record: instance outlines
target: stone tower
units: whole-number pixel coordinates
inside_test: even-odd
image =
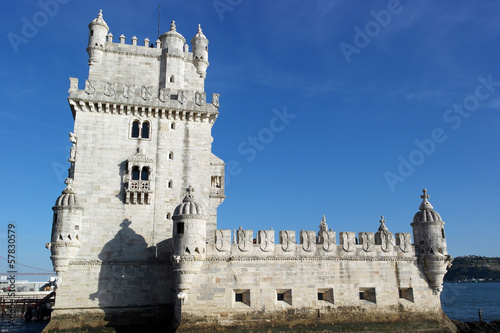
[[[208,40],[199,26],[192,39],[193,53],[173,21],[168,31],[152,44],[147,38],[139,46],[134,35],[128,45],[123,34],[115,43],[101,11],[90,24],[87,50],[89,57],[89,73],[82,90],[78,86],[78,79],[70,78],[69,102],[74,118],[74,131],[69,135],[72,143],[68,185],[54,207],[54,223],[50,247],[54,266],[60,278],[57,302],[51,324],[56,327],[72,316],[78,306],[80,315],[86,313],[97,320],[127,323],[130,319],[120,317],[124,307],[140,316],[167,317],[164,313],[172,313],[176,293],[174,263],[171,258],[174,253],[174,244],[204,256],[206,241],[214,241],[217,219],[217,208],[224,200],[224,162],[211,152],[212,141],[211,130],[218,115],[219,94],[212,94],[212,101],[207,103],[204,85],[208,66]],[[174,210],[183,199],[190,185],[197,190],[197,207],[203,207],[203,219],[195,214],[174,214]],[[179,238],[179,223],[184,223],[184,230],[195,233],[198,238],[191,250],[193,238]],[[189,194],[183,204],[187,205],[191,203]],[[178,221],[174,227],[173,215]],[[177,236],[174,241],[174,228]]]
[[[419,208],[419,212],[415,214],[412,225],[416,253],[419,259],[419,264],[421,269],[427,278],[429,285],[435,293],[439,293],[442,288],[443,279],[449,265],[451,265],[452,257],[448,255],[444,227],[445,222],[441,218],[438,212],[434,211],[432,204],[428,201],[429,197],[425,188],[421,197],[423,200]]]

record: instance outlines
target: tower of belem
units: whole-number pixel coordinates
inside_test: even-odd
[[[204,85],[209,65],[208,40],[200,26],[194,28],[190,48],[172,20],[169,30],[155,41],[147,39],[140,43],[134,35],[129,44],[123,34],[116,41],[100,12],[89,25],[88,53],[89,74],[81,88],[78,79],[70,78],[69,103],[74,119],[66,187],[55,204],[50,250],[54,268],[58,275],[57,297],[51,321],[44,331],[70,331],[104,327],[137,332],[197,332],[201,330],[266,331],[270,327],[298,328],[305,332],[311,327],[328,331],[370,329],[452,331],[453,325],[441,310],[440,295],[444,275],[452,260],[447,252],[443,221],[430,203],[426,189],[421,197],[423,201],[413,219],[413,244],[411,232],[391,233],[389,223],[382,217],[376,232],[331,231],[324,216],[317,232],[308,228],[297,233],[293,230],[252,230],[240,227],[230,230],[217,228],[217,209],[224,199],[224,162],[211,152],[212,141],[211,130],[219,114],[219,94],[213,94],[208,102]]]

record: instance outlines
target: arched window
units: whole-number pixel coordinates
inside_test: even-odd
[[[141,130],[142,134],[142,138],[149,138],[149,134],[150,128],[149,130],[150,125],[149,127],[149,122],[146,121],[142,123],[142,132]]]
[[[131,136],[133,138],[137,138],[139,137],[140,127],[140,122],[136,120],[137,121],[134,121],[132,125]]]
[[[132,169],[132,180],[139,180],[139,168],[138,166],[134,166]]]
[[[143,169],[142,167],[141,174],[141,180],[149,180],[149,169],[148,167],[144,167]]]

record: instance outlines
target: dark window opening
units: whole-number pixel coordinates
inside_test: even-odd
[[[359,298],[360,300],[364,300],[364,292],[359,292]]]
[[[167,183],[168,188],[172,188],[172,181],[168,181],[168,185]]]
[[[141,172],[141,180],[149,180],[149,169],[148,167],[144,167]]]
[[[184,223],[182,222],[178,222],[177,225],[177,234],[184,234]]]
[[[145,139],[149,138],[149,123],[147,122],[143,122],[142,127],[142,138],[147,138]]]
[[[284,293],[277,293],[277,300],[280,301],[284,301]]]
[[[235,296],[235,302],[243,302],[243,294],[241,293],[236,293]]]
[[[173,152],[170,152],[168,155],[168,159],[173,160]]]
[[[134,166],[132,169],[132,180],[139,180],[139,170],[138,166]]]
[[[172,130],[176,129],[175,128],[175,124],[176,123],[172,122],[170,127],[171,127]]]
[[[441,233],[443,240],[445,237],[444,228],[441,229]]]
[[[319,293],[317,294],[318,300],[324,300],[324,293]]]
[[[140,137],[139,136],[139,123],[138,121],[134,121],[132,125],[132,130],[131,137],[136,138]]]
[[[92,30],[91,29],[90,35],[93,36],[94,35],[94,31]]]
[[[172,76],[174,75],[170,76],[170,82],[173,83],[174,83],[174,76]]]

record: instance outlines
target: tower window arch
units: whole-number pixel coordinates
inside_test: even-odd
[[[147,167],[143,167],[141,171],[141,180],[145,181],[149,180],[149,168]]]
[[[131,123],[130,134],[130,138],[135,138],[150,139],[151,133],[151,126],[149,121],[148,120],[142,121],[138,119],[136,119]]]
[[[134,166],[132,169],[132,180],[139,180],[139,168],[138,166]]]
[[[140,122],[137,120],[132,123],[131,136],[133,138],[138,138],[140,134]]]

